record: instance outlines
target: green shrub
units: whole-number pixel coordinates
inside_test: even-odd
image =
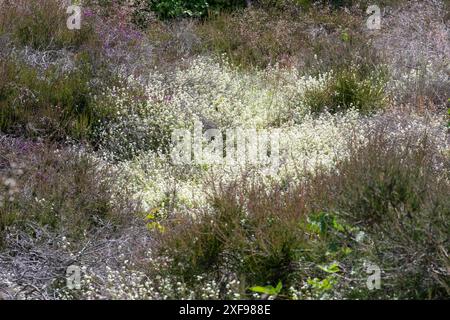
[[[0,82],[0,131],[6,133],[26,133],[30,135],[37,135],[60,139],[69,136],[76,139],[84,139],[89,137],[92,124],[97,122],[98,113],[93,109],[91,102],[92,96],[96,89],[90,82],[93,77],[91,66],[84,57],[80,56],[76,63],[76,68],[66,73],[61,73],[56,66],[51,66],[44,72],[17,61],[0,60],[0,72],[3,81]]]
[[[386,101],[384,90],[386,82],[386,77],[384,71],[375,69],[368,74],[354,67],[350,68],[344,69],[335,73],[324,88],[316,88],[307,90],[304,96],[305,104],[310,108],[313,113],[318,113],[325,111],[335,113],[351,109],[356,109],[365,114],[373,112],[384,108]]]
[[[277,187],[268,195],[259,186],[249,184],[246,190],[244,184],[240,186],[234,185],[224,189],[210,199],[213,212],[206,212],[192,219],[182,215],[164,224],[167,231],[160,235],[162,244],[159,250],[161,255],[170,257],[173,261],[170,268],[172,274],[178,276],[185,282],[191,285],[195,285],[195,277],[207,274],[220,276],[216,281],[221,282],[220,274],[236,274],[243,285],[247,287],[255,285],[261,286],[282,283],[284,287],[289,287],[295,280],[298,259],[303,249],[307,247],[306,241],[307,236],[300,226],[304,218],[304,208],[296,206],[302,202],[295,202],[293,194],[292,202],[287,203]],[[249,198],[249,203],[244,205],[243,198]]]
[[[182,17],[201,17],[206,15],[211,12],[216,12],[245,6],[245,0],[195,0],[191,1],[181,0],[146,0],[151,9],[164,19]]]

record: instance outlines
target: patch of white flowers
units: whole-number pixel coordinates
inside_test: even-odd
[[[115,87],[108,90],[103,97],[99,97],[99,108],[107,109],[111,116],[100,124],[97,134],[102,149],[106,151],[106,155],[115,158],[131,158],[143,151],[155,151],[168,146],[171,131],[175,128],[191,128],[196,119],[200,119],[206,127],[221,128],[232,128],[243,125],[261,128],[299,121],[308,111],[302,101],[302,95],[306,90],[324,87],[330,75],[326,74],[316,78],[302,76],[294,69],[287,70],[276,67],[263,71],[246,72],[235,70],[225,62],[216,61],[210,58],[200,57],[190,63],[189,67],[183,69],[179,68],[170,73],[162,73],[157,70],[150,71],[145,80],[128,77],[126,86],[122,88]],[[141,97],[136,97],[136,91],[142,91]]]
[[[262,182],[285,181],[289,179],[301,179],[318,168],[332,170],[337,163],[349,154],[350,147],[364,146],[370,135],[383,126],[392,138],[413,136],[425,132],[431,132],[435,140],[445,151],[448,147],[442,119],[432,118],[426,120],[421,117],[381,113],[370,117],[360,115],[356,110],[349,110],[345,113],[312,115],[302,100],[305,90],[324,87],[331,76],[332,72],[316,78],[302,77],[295,71],[273,68],[263,71],[243,72],[234,69],[226,63],[203,57],[195,60],[185,69],[178,69],[167,75],[153,70],[144,86],[141,79],[129,78],[127,82],[129,87],[111,89],[105,93],[107,100],[100,100],[114,115],[100,124],[98,135],[101,152],[106,160],[121,160],[114,164],[115,172],[119,177],[115,186],[119,190],[125,188],[132,193],[146,213],[158,208],[158,219],[176,209],[195,215],[196,210],[208,209],[207,195],[210,191],[211,181],[225,184],[252,174],[261,178]],[[196,119],[202,121],[203,126],[223,130],[230,128],[246,127],[269,130],[275,128],[280,129],[280,157],[279,166],[275,172],[263,173],[259,164],[238,164],[231,166],[225,163],[213,165],[186,164],[176,165],[163,147],[170,147],[170,132],[175,128],[186,128],[191,130]],[[92,270],[85,270],[82,286],[82,296],[89,299],[107,298],[118,299],[218,299],[223,294],[221,285],[205,276],[194,279],[198,286],[193,287],[164,272],[152,275],[138,270],[135,266],[126,263],[120,268],[107,268],[104,274],[97,274]],[[231,280],[225,287],[225,296],[239,300],[241,291],[239,280]],[[164,271],[171,262],[162,257],[149,256],[151,270]],[[301,290],[290,288],[292,298],[303,298]],[[136,100],[136,90],[142,89],[142,99]],[[71,298],[70,293],[62,293],[67,298]]]
[[[160,274],[157,273],[150,276],[146,273],[142,271],[133,263],[127,260],[123,261],[122,265],[117,268],[112,268],[107,266],[102,270],[85,267],[81,267],[80,289],[70,289],[64,285],[56,290],[56,296],[60,299],[69,299],[80,298],[89,300],[108,299],[132,300],[191,299],[220,299],[221,285],[214,280],[204,276],[196,276],[194,280],[198,285],[188,288],[187,284],[174,276],[169,274],[163,274],[166,267],[172,262],[164,257],[150,257],[148,263],[154,270],[164,271]],[[224,294],[230,299],[240,299],[240,282],[235,279],[231,279],[224,286]]]
[[[163,206],[170,202],[193,207],[205,202],[205,185],[212,172],[224,182],[235,180],[249,170],[259,170],[258,166],[239,165],[233,166],[222,165],[210,167],[197,165],[173,166],[169,157],[163,154],[164,148],[170,147],[170,133],[175,128],[192,128],[194,121],[200,120],[205,130],[212,127],[222,130],[240,127],[262,129],[281,128],[282,151],[281,158],[282,167],[277,174],[284,176],[298,170],[298,164],[310,170],[316,165],[330,166],[336,159],[349,130],[353,128],[358,114],[354,112],[336,117],[329,115],[314,119],[303,102],[302,96],[306,90],[324,88],[332,73],[316,77],[300,76],[297,70],[274,67],[261,71],[240,71],[233,68],[225,61],[219,61],[206,57],[200,57],[190,62],[188,67],[164,73],[154,69],[145,79],[128,78],[126,88],[113,88],[104,94],[107,99],[99,99],[99,105],[114,115],[99,125],[98,136],[101,149],[106,159],[129,159],[118,164],[124,174],[120,185],[126,184],[135,191],[136,198],[141,200],[146,209]],[[142,92],[142,97],[136,101],[136,91]]]
[[[21,165],[16,163],[11,163],[8,172],[4,175],[0,175],[0,209],[6,202],[10,202],[14,201],[15,195],[20,192],[16,179],[21,176],[24,172]]]
[[[234,69],[226,62],[219,62],[206,57],[195,59],[186,70],[177,70],[169,85],[173,94],[169,103],[177,109],[182,109],[207,121],[218,128],[225,128],[245,125],[260,128],[287,122],[306,113],[301,101],[302,94],[308,89],[324,87],[329,76],[325,74],[317,78],[300,76],[297,70],[291,69],[281,69],[276,66],[262,71],[245,72]]]
[[[169,156],[152,153],[139,156],[132,160],[119,164],[123,177],[119,185],[128,184],[135,194],[137,199],[141,200],[146,210],[166,205],[170,202],[176,202],[177,206],[194,207],[206,204],[206,196],[212,179],[216,182],[228,183],[252,172],[257,176],[264,177],[271,181],[279,181],[286,177],[310,172],[319,167],[331,169],[338,160],[345,156],[347,152],[349,138],[355,138],[362,144],[365,140],[363,129],[359,124],[360,117],[356,111],[334,116],[326,113],[318,118],[306,115],[302,124],[285,127],[281,129],[280,156],[280,165],[275,172],[265,173],[262,166],[246,164],[230,166],[225,164],[205,166],[193,165],[173,165]]]

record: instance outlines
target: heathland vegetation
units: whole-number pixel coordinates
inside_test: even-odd
[[[80,29],[68,28],[67,0],[0,0],[0,299],[266,299],[441,299],[450,297],[450,5],[448,1],[376,1],[381,13],[366,12],[372,1],[254,0],[88,0],[72,3],[81,6]],[[174,163],[171,154],[174,130],[194,130],[195,123],[224,132],[246,127],[269,133],[276,129],[280,137],[278,166],[267,172],[262,163]],[[68,266],[81,267],[80,289],[65,286]],[[369,282],[379,272],[380,283]]]

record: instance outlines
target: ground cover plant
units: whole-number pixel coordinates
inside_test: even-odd
[[[0,299],[448,299],[450,295],[450,119],[450,5],[448,1],[330,1],[262,0],[243,1],[207,0],[89,0],[72,2],[54,0],[0,1]],[[75,287],[67,285],[66,273],[75,268],[82,274]]]

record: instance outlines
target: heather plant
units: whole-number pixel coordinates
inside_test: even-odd
[[[301,199],[293,200],[291,204],[284,202],[291,197],[285,195],[274,198],[262,191],[258,185],[252,185],[250,181],[249,188],[231,186],[218,192],[210,198],[211,209],[207,212],[199,212],[195,219],[184,217],[182,213],[168,220],[165,224],[167,232],[160,233],[162,245],[159,251],[161,255],[169,257],[171,263],[169,267],[172,273],[179,276],[186,284],[191,285],[196,276],[209,275],[219,272],[218,282],[222,276],[236,274],[240,282],[244,286],[282,283],[289,284],[293,279],[295,264],[298,254],[305,246],[306,236],[298,226],[304,217],[302,207],[294,207],[302,204]],[[279,191],[275,189],[272,194],[279,195]],[[243,199],[250,199],[249,203],[245,204]]]
[[[412,1],[408,5],[397,8],[385,22],[388,33],[382,33],[374,39],[374,45],[384,56],[391,75],[389,86],[398,103],[411,104],[415,105],[417,109],[424,111],[426,109],[431,110],[436,109],[445,105],[449,82],[449,77],[446,69],[449,63],[448,58],[450,54],[448,24],[445,19],[445,15],[448,9],[442,1]]]
[[[114,74],[127,75],[133,74],[136,75],[141,73],[147,68],[151,68],[153,59],[156,57],[153,51],[153,44],[145,41],[145,35],[133,22],[133,14],[135,9],[128,2],[118,1],[112,1],[106,4],[98,1],[89,1],[83,12],[89,19],[93,20],[93,30],[97,41],[94,41],[84,48],[93,58],[92,63],[100,70],[105,69]]]
[[[381,68],[376,69],[366,75],[357,67],[350,67],[342,70],[338,70],[328,83],[324,89],[313,89],[306,92],[304,97],[306,105],[310,107],[312,112],[317,113],[325,110],[334,113],[350,109],[355,109],[367,114],[382,109],[386,104],[387,97],[385,93],[386,78],[385,73]]]
[[[352,152],[349,158],[336,166],[339,173],[323,180],[318,189],[325,194],[325,205],[328,210],[333,210],[342,219],[351,225],[356,225],[367,234],[369,246],[361,246],[359,254],[370,259],[380,266],[384,273],[385,284],[384,295],[401,298],[435,298],[448,296],[448,288],[445,280],[448,276],[448,260],[445,253],[448,247],[448,202],[442,191],[448,189],[448,159],[424,135],[419,141],[404,139],[388,141],[383,134],[372,137],[366,147]]]
[[[51,148],[47,145],[21,139],[2,138],[0,147],[2,152],[1,174],[4,186],[1,190],[2,203],[0,207],[1,227],[1,239],[5,238],[10,228],[26,228],[28,222],[34,222],[43,227],[47,227],[62,234],[71,239],[80,239],[104,222],[122,226],[125,221],[124,211],[133,209],[132,204],[125,201],[120,203],[121,196],[111,189],[111,180],[114,168],[102,165],[101,161],[85,154],[83,150],[59,150],[55,147]]]
[[[65,74],[61,74],[56,66],[50,67],[46,70],[41,72],[37,69],[28,66],[21,62],[2,60],[2,71],[8,82],[3,86],[0,101],[4,106],[0,111],[0,131],[7,133],[13,131],[20,132],[26,132],[31,135],[41,135],[54,136],[58,139],[63,138],[67,135],[79,139],[87,136],[94,112],[90,108],[90,101],[93,88],[90,84],[91,79],[89,65],[80,58],[77,68]]]
[[[4,14],[6,18],[4,22],[3,33],[11,34],[13,39],[20,45],[30,46],[36,49],[45,50],[55,50],[63,48],[78,48],[89,40],[92,36],[92,27],[88,20],[84,21],[80,30],[69,30],[66,25],[67,16],[65,2],[60,0],[55,1],[53,0],[32,0],[30,1],[3,1],[1,10]]]

